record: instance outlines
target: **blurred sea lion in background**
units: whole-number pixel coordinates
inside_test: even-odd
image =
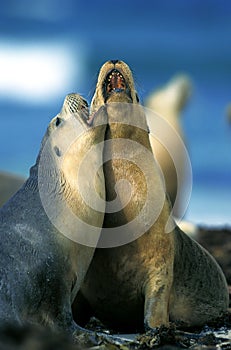
[[[89,150],[93,148],[88,164],[89,170],[95,165],[98,171],[94,181],[95,190],[100,197],[104,199],[105,189],[103,172],[101,168],[103,146],[93,147],[104,140],[105,122],[99,118],[91,118],[89,127],[88,108],[86,101],[79,94],[70,94],[65,99],[62,110],[50,123],[41,145],[40,151],[35,164],[30,170],[30,177],[19,190],[0,210],[0,232],[1,236],[0,245],[0,327],[7,323],[17,325],[30,324],[38,324],[54,331],[62,331],[71,334],[78,328],[72,317],[71,304],[80,287],[92,258],[95,248],[77,243],[78,235],[76,241],[69,238],[69,234],[83,235],[87,243],[89,232],[81,224],[77,225],[76,221],[70,222],[65,210],[71,211],[74,216],[87,223],[94,226],[100,231],[103,223],[104,211],[98,212],[90,208],[83,200],[78,187],[78,173],[82,161]],[[89,199],[93,196],[88,186],[92,180],[85,173],[81,183],[87,187]],[[49,206],[54,216],[48,217]]]
[[[166,85],[161,88],[156,90],[149,95],[144,102],[144,106],[152,110],[166,120],[174,129],[183,141],[185,141],[185,137],[182,126],[181,117],[182,111],[191,95],[192,89],[192,84],[190,78],[186,75],[177,75],[169,81]],[[168,151],[157,139],[152,136],[152,130],[150,130],[150,142],[155,157],[162,170],[165,180],[166,190],[170,198],[172,205],[174,205],[178,188],[176,170],[172,159]],[[177,155],[182,165],[180,170],[182,174],[181,178],[184,178],[184,184],[181,183],[181,188],[184,192],[184,186],[187,185],[186,170],[186,166],[184,158],[183,149],[175,142],[175,138],[172,138],[171,148],[174,148],[174,151]],[[173,210],[174,217],[181,217],[181,209],[180,202]],[[153,118],[151,114],[147,114],[147,122],[149,125],[149,118]],[[162,132],[168,132],[167,129]],[[172,137],[172,135],[168,136]]]
[[[105,63],[100,70],[97,84],[91,107],[91,113],[99,113],[102,106],[107,110],[108,122],[105,136],[104,159],[104,170],[107,202],[104,223],[98,246],[104,248],[97,248],[81,289],[74,303],[73,311],[78,310],[78,302],[85,297],[94,315],[112,329],[127,332],[136,332],[142,329],[143,325],[149,330],[162,325],[168,326],[170,320],[183,327],[201,326],[222,315],[228,309],[228,293],[226,281],[221,269],[209,253],[175,226],[170,214],[171,210],[169,201],[166,197],[163,183],[151,151],[147,124],[143,108],[139,105],[131,72],[128,66],[123,61],[113,60]],[[109,210],[111,203],[116,200],[123,204],[122,209],[115,212]],[[137,238],[135,232],[136,228],[143,230]],[[166,232],[167,222],[172,224],[170,231]],[[121,191],[118,184],[125,179]],[[137,167],[142,161],[143,167]],[[124,157],[127,153],[130,152],[129,157]]]
[[[231,103],[229,103],[226,107],[226,114],[228,123],[231,125]]]
[[[14,194],[16,193],[18,189],[22,186],[25,181],[25,180],[23,177],[13,174],[6,172],[1,171],[0,174],[0,207]]]

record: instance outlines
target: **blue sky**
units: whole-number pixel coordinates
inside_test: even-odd
[[[225,109],[231,98],[231,2],[224,0],[194,0],[190,1],[178,0],[112,1],[46,0],[4,0],[1,2],[0,21],[0,116],[1,120],[0,137],[0,168],[25,175],[35,160],[43,134],[50,119],[58,113],[66,94],[74,91],[82,94],[89,100],[93,92],[99,67],[108,59],[121,59],[127,62],[133,70],[138,92],[142,98],[154,89],[164,84],[174,75],[182,72],[189,75],[193,83],[193,92],[192,97],[181,118],[187,135],[193,169],[194,185],[200,184],[215,185],[230,188],[231,166],[231,132],[225,118]]]

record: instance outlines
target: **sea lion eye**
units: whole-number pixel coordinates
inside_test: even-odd
[[[57,117],[55,121],[56,128],[57,127],[61,124],[62,121],[61,118]]]

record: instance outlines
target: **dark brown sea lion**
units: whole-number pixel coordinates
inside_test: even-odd
[[[86,299],[95,315],[108,326],[114,329],[133,332],[142,329],[143,325],[148,328],[154,328],[163,325],[169,325],[169,320],[185,327],[202,325],[219,316],[227,310],[228,304],[228,292],[225,278],[220,268],[210,254],[175,225],[170,214],[171,209],[169,202],[165,197],[164,186],[155,162],[154,157],[150,158],[151,149],[145,115],[138,101],[131,72],[128,66],[123,61],[109,61],[104,64],[100,71],[95,93],[91,105],[93,114],[102,106],[106,107],[108,118],[104,155],[104,169],[107,205],[102,234],[97,249],[81,289],[82,296]],[[138,216],[137,225],[141,231],[140,237],[135,236],[131,239],[131,233],[128,228],[136,229],[136,225],[129,226]],[[116,200],[124,205],[116,212],[110,212],[110,203]],[[126,180],[120,191],[116,186],[121,180]],[[143,169],[136,166],[139,161],[143,161]],[[121,156],[129,150],[129,159]],[[78,308],[78,296],[72,309]],[[146,209],[141,216],[139,214],[147,203]],[[162,200],[161,210],[155,210]],[[132,189],[126,187],[126,181],[130,183]],[[113,237],[113,232],[120,237]],[[129,149],[131,141],[133,147]]]
[[[104,212],[97,212],[91,209],[83,200],[79,192],[78,181],[78,172],[86,153],[93,147],[92,155],[91,159],[99,169],[94,183],[96,192],[103,198],[105,192],[103,171],[100,167],[102,163],[102,147],[94,148],[94,146],[104,140],[105,124],[99,117],[91,119],[91,127],[88,120],[88,107],[86,102],[79,94],[71,94],[66,97],[62,110],[50,123],[43,139],[39,155],[35,164],[30,171],[30,177],[16,194],[1,208],[0,215],[0,310],[0,325],[10,323],[21,325],[31,323],[42,325],[52,330],[71,333],[78,328],[72,318],[71,304],[80,287],[93,255],[95,248],[78,243],[78,234],[86,237],[86,243],[92,239],[86,236],[90,233],[82,226],[69,221],[65,211],[65,207],[82,222],[90,223],[100,230],[103,223]],[[85,175],[81,182],[87,188],[92,179]],[[89,170],[94,165],[89,162]],[[67,230],[74,230],[70,234]],[[88,196],[92,195],[89,189]]]

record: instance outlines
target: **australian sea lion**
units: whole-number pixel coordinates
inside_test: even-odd
[[[18,189],[22,186],[25,181],[25,180],[23,177],[12,174],[5,172],[0,172],[0,207],[14,194],[16,193]]]
[[[102,248],[97,248],[84,282],[81,288],[81,292],[98,318],[111,328],[133,332],[145,326],[151,328],[166,325],[171,321],[184,326],[199,326],[219,316],[228,309],[228,292],[225,278],[220,268],[212,257],[201,246],[186,235],[170,219],[170,205],[165,196],[164,187],[160,177],[158,168],[155,163],[154,157],[150,158],[151,149],[145,115],[138,103],[131,72],[128,66],[123,61],[109,61],[102,66],[92,103],[92,112],[106,104],[108,119],[105,144],[104,157],[107,161],[104,165],[107,204],[103,228],[104,238],[98,242]],[[141,236],[127,243],[128,224],[138,217],[137,226],[148,227]],[[118,200],[125,204],[122,209],[112,213],[108,208],[116,196],[116,188]],[[121,246],[117,240],[117,246],[106,237],[113,230],[120,235]],[[125,154],[132,141],[129,159],[118,158],[117,154]],[[152,220],[156,213],[156,207],[163,198],[162,209],[152,224]],[[121,180],[125,180],[125,184],[120,192],[116,186]],[[135,164],[144,159],[143,168],[138,169]],[[140,218],[139,214],[145,205],[149,195],[146,210]],[[133,189],[126,188],[126,181],[130,183]],[[130,202],[127,202],[127,194],[130,190]],[[167,231],[166,222],[171,223]],[[127,147],[123,140],[128,140]],[[146,173],[149,180],[145,182]],[[77,296],[75,304],[79,303]],[[151,194],[146,191],[149,187]],[[122,109],[120,103],[125,105]],[[109,161],[108,152],[111,157]]]
[[[173,214],[177,217],[181,217],[184,212],[182,212],[184,208],[183,197],[186,185],[187,185],[187,164],[185,160],[184,150],[179,142],[177,142],[177,135],[185,141],[185,137],[181,121],[181,113],[190,95],[191,95],[192,85],[189,78],[185,75],[178,75],[172,79],[166,85],[150,94],[146,99],[144,103],[145,107],[160,115],[174,130],[176,135],[169,134],[169,138],[171,138],[171,152],[173,147],[181,166],[178,170],[181,172],[181,177],[180,190],[177,181],[177,175],[174,163],[168,151],[160,141],[153,137],[152,131],[150,135],[150,142],[156,160],[159,164],[163,172],[164,178],[165,178],[166,190],[170,198],[172,205],[176,204],[173,208]],[[152,113],[147,113],[147,122],[149,125],[151,132],[152,130],[150,120],[153,116]],[[177,203],[175,203],[177,191],[181,190],[180,197]],[[163,125],[163,133],[169,132],[167,126]]]
[[[231,124],[231,103],[229,103],[226,107],[226,112],[227,120],[228,124]]]
[[[39,155],[34,166],[30,169],[30,177],[16,194],[0,209],[0,230],[1,234],[0,249],[0,325],[6,322],[17,324],[31,323],[43,325],[52,330],[71,332],[78,328],[72,318],[71,303],[80,287],[93,255],[94,247],[78,244],[78,234],[85,235],[87,244],[87,231],[80,232],[84,226],[72,224],[64,213],[65,207],[69,207],[70,212],[84,222],[90,223],[100,230],[103,222],[104,213],[95,211],[85,204],[80,194],[77,180],[79,168],[86,153],[93,147],[93,153],[90,158],[92,162],[89,167],[96,165],[99,169],[94,183],[96,191],[100,197],[104,198],[104,179],[103,172],[100,168],[102,161],[102,145],[95,149],[94,146],[104,140],[105,127],[98,118],[88,119],[88,107],[86,101],[77,94],[71,94],[66,97],[62,110],[50,123],[43,139]],[[85,173],[81,180],[88,190],[91,178]],[[45,199],[49,200],[50,212]],[[69,233],[64,230],[74,230]],[[92,197],[89,189],[88,196]],[[71,240],[69,236],[76,240]]]

